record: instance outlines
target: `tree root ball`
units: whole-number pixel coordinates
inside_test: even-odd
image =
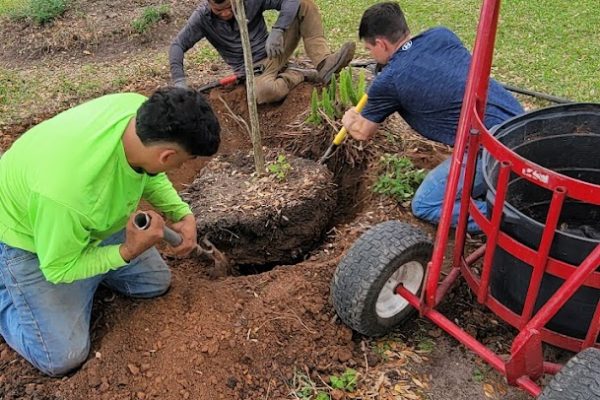
[[[183,196],[188,201],[197,220],[198,238],[206,237],[220,250],[238,265],[257,265],[273,263],[292,263],[302,260],[303,256],[320,243],[333,215],[337,200],[336,189],[331,171],[314,161],[272,151],[265,155],[267,166],[272,165],[266,174],[259,177],[255,174],[253,155],[240,152],[215,158],[202,170]],[[285,173],[285,177],[278,177],[276,173]]]

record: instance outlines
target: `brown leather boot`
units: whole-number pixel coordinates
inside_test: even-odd
[[[317,71],[313,69],[305,69],[301,71],[304,77],[305,82],[317,83],[321,82],[319,75]]]
[[[318,76],[321,82],[328,84],[334,74],[340,71],[350,63],[354,55],[356,44],[353,42],[346,42],[338,52],[330,55],[317,65]]]

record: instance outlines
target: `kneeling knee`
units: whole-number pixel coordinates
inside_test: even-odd
[[[416,194],[415,195],[411,202],[411,207],[413,215],[414,215],[419,218],[424,219],[424,217],[428,214],[429,208],[426,204],[421,197]]]
[[[86,360],[89,354],[90,348],[89,343],[85,345],[77,347],[70,347],[63,352],[50,354],[49,357],[44,360],[34,360],[33,364],[43,373],[52,377],[61,377],[81,366]]]
[[[262,85],[256,87],[256,100],[257,104],[264,104],[276,102],[280,100],[286,96],[282,96],[274,87],[274,85]]]

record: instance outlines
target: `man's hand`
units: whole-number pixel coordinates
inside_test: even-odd
[[[129,262],[140,255],[147,250],[161,241],[164,235],[163,231],[165,223],[162,217],[156,212],[150,210],[145,212],[151,217],[151,222],[148,228],[144,230],[138,229],[134,224],[135,213],[130,217],[127,224],[125,242],[121,245],[119,249],[121,257],[126,261]]]
[[[284,47],[284,43],[283,30],[278,28],[272,28],[272,29],[267,39],[265,47],[267,55],[267,57],[271,59],[283,55]]]
[[[342,119],[342,123],[343,125],[354,139],[361,141],[369,140],[373,134],[377,131],[379,124],[370,121],[363,117],[357,112],[355,107],[347,110]]]
[[[183,239],[182,243],[178,246],[173,248],[175,255],[185,256],[191,253],[197,246],[197,231],[196,222],[195,218],[193,214],[188,214],[178,222],[172,225],[172,227],[176,232],[180,233]]]

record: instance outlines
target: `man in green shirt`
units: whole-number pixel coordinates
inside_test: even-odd
[[[101,283],[125,295],[141,298],[155,297],[166,292],[170,284],[170,271],[154,246],[163,238],[164,219],[157,212],[149,211],[151,223],[147,231],[135,228],[132,218],[142,197],[173,222],[172,228],[183,236],[183,243],[172,250],[179,255],[188,255],[196,247],[196,221],[188,205],[183,202],[164,173],[197,156],[211,156],[217,152],[220,140],[220,126],[211,108],[200,94],[192,90],[177,88],[158,89],[150,98],[133,93],[109,95],[88,102],[60,114],[32,128],[20,137],[0,159],[0,334],[8,344],[41,371],[52,376],[63,375],[85,361],[90,349],[89,326],[94,293]]]

